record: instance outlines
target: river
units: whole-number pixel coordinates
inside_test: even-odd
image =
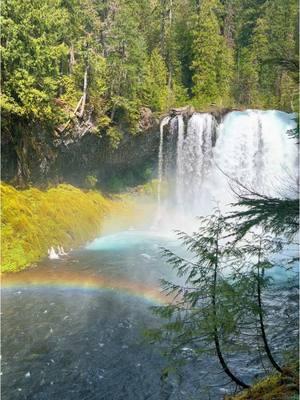
[[[149,232],[125,231],[100,238],[60,260],[44,260],[35,267],[16,274],[7,274],[3,282],[2,299],[2,370],[2,395],[4,400],[84,400],[186,399],[196,395],[201,399],[221,399],[231,388],[223,385],[228,381],[222,374],[213,355],[204,357],[201,362],[194,359],[191,351],[189,364],[182,370],[180,379],[173,378],[165,383],[160,379],[161,370],[167,364],[158,347],[145,342],[143,333],[145,329],[158,327],[160,322],[150,309],[151,305],[163,304],[166,300],[160,290],[160,278],[175,280],[174,273],[161,259],[161,246],[179,250],[176,240]],[[251,379],[262,371],[249,353],[245,352],[231,357],[231,363],[245,379]],[[188,348],[182,351],[190,352]]]
[[[2,282],[2,399],[7,400],[114,400],[178,399],[219,400],[232,389],[221,372],[213,352],[198,360],[191,348],[182,349],[189,361],[179,375],[164,382],[161,378],[161,372],[166,363],[158,345],[154,346],[145,341],[143,333],[146,329],[157,327],[162,323],[151,311],[150,306],[162,304],[167,300],[160,290],[160,279],[175,280],[175,274],[161,257],[161,247],[182,251],[172,235],[163,235],[150,230],[144,231],[131,230],[103,236],[59,260],[43,260],[38,265],[17,274],[6,274]],[[159,213],[153,224],[160,233],[164,227],[162,216],[168,216],[167,225],[187,226],[187,215],[198,215],[209,210],[216,200],[222,204],[230,202],[228,183],[217,167],[236,178],[256,187],[274,187],[273,182],[293,170],[297,160],[296,148],[285,133],[294,127],[292,116],[274,111],[267,112],[249,111],[244,113],[230,113],[216,130],[211,115],[195,114],[189,121],[185,138],[180,116],[170,122],[171,137],[175,138],[175,149],[165,139],[163,129],[170,119],[162,122],[159,156]],[[297,297],[292,289],[283,285],[277,300],[273,289],[271,299],[263,299],[270,305],[269,332],[276,357],[283,350],[288,350],[297,339],[296,313]],[[261,365],[261,355],[253,342],[252,349],[225,355],[233,368],[247,383],[269,371],[269,366]],[[161,180],[169,176],[174,185],[172,201],[161,200]],[[293,304],[292,313],[281,300],[283,294],[288,305]],[[169,209],[174,206],[178,212],[173,215]],[[253,339],[247,337],[243,340],[249,345]],[[177,157],[174,174],[174,160],[170,162],[171,157]]]
[[[145,342],[143,335],[145,329],[158,326],[159,322],[148,307],[152,305],[164,303],[164,296],[160,293],[159,282],[160,278],[171,278],[172,272],[163,262],[160,255],[160,246],[175,247],[174,240],[143,232],[128,231],[102,237],[87,247],[74,251],[63,260],[44,260],[36,267],[17,274],[7,275],[3,283],[2,302],[3,373],[2,380],[2,398],[7,400],[30,399],[68,400],[83,399],[159,399],[178,398],[178,390],[183,396],[187,388],[178,389],[179,383],[160,384],[160,374],[165,362],[159,351],[153,346]]]

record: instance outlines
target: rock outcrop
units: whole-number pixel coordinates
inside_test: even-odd
[[[117,149],[113,149],[105,132],[98,133],[92,123],[74,124],[72,128],[60,135],[51,127],[47,127],[32,123],[25,126],[17,122],[13,124],[13,132],[3,131],[1,147],[2,157],[2,180],[23,188],[31,184],[43,187],[49,183],[67,182],[80,186],[84,186],[86,176],[91,175],[95,176],[100,184],[104,187],[113,176],[131,171],[138,171],[148,165],[155,166],[159,141],[159,121],[148,108],[142,108],[141,113],[141,119],[136,134],[128,133],[125,128],[121,127],[123,137]]]

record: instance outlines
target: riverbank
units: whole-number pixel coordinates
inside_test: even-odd
[[[35,188],[20,191],[6,184],[1,184],[2,202],[2,222],[1,237],[2,247],[1,252],[2,272],[15,272],[30,266],[46,256],[48,249],[52,246],[62,246],[67,250],[80,245],[100,234],[105,230],[112,229],[125,228],[134,223],[140,216],[142,209],[132,195],[107,197],[97,191],[84,191],[69,185],[64,184],[42,191]],[[105,221],[109,218],[113,226],[107,227]]]

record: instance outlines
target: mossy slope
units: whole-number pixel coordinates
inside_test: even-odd
[[[277,374],[277,373],[269,376],[263,379],[257,383],[253,385],[250,389],[242,391],[240,394],[230,397],[227,396],[225,400],[295,400],[299,399],[299,386],[298,369],[294,368],[290,369],[285,368],[285,375]]]
[[[51,246],[62,245],[67,248],[76,246],[92,238],[101,232],[101,226],[105,217],[114,213],[122,213],[126,207],[123,201],[114,200],[106,198],[100,193],[95,191],[83,191],[69,185],[62,185],[43,191],[33,188],[21,191],[5,184],[1,184],[2,204],[1,240],[2,246],[1,252],[2,272],[18,271],[35,262],[47,254],[47,249]]]

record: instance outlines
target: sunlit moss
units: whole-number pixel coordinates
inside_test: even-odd
[[[277,374],[277,373],[269,376],[253,385],[250,389],[242,391],[241,393],[235,396],[230,397],[226,397],[226,400],[294,400],[299,398],[298,391],[299,384],[298,373],[297,368],[285,368],[285,375]]]
[[[35,188],[21,191],[2,183],[1,187],[2,201],[2,241],[1,257],[2,263],[2,272],[17,271],[26,267],[47,254],[47,249],[52,246],[62,245],[66,248],[74,247],[92,238],[101,233],[105,217],[112,216],[121,220],[133,221],[136,207],[133,200],[121,197],[110,199],[95,191],[83,191],[69,185],[60,185],[45,191],[41,191]]]

